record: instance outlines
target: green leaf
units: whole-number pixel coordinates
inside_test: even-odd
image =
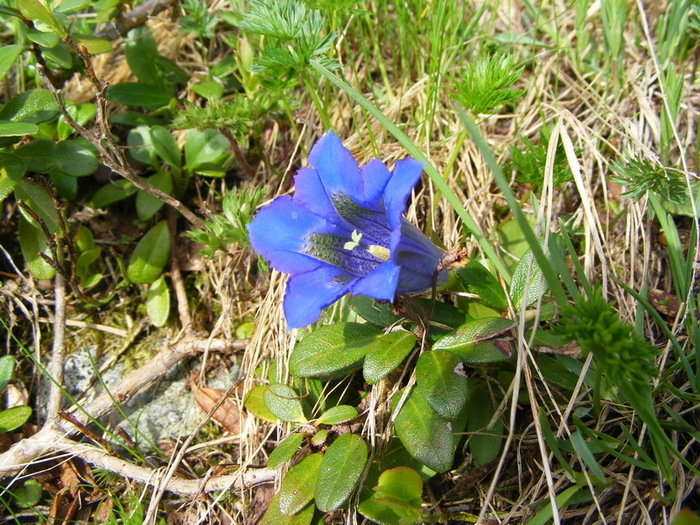
[[[77,44],[86,48],[91,55],[95,55],[109,52],[113,50],[112,44],[107,40],[94,35],[86,34],[80,34],[72,33],[71,36],[72,40]]]
[[[49,90],[43,89],[35,89],[22,92],[8,101],[0,111],[0,121],[8,121],[39,124],[55,118],[60,114],[56,101],[53,95]]]
[[[110,183],[98,189],[93,196],[90,202],[91,207],[96,209],[105,207],[109,205],[129,197],[138,191],[131,182],[124,179],[120,179]]]
[[[50,279],[55,275],[55,269],[38,254],[43,253],[48,254],[48,243],[43,231],[26,220],[24,216],[20,216],[19,223],[19,237],[21,250],[26,264],[28,268],[34,277],[39,280]]]
[[[457,270],[457,275],[466,292],[479,296],[481,302],[485,305],[500,311],[505,311],[508,307],[505,292],[503,288],[494,275],[479,262],[475,260],[471,260],[463,269]]]
[[[245,396],[244,405],[247,410],[255,416],[269,422],[276,423],[278,419],[269,409],[265,403],[264,399],[264,395],[267,390],[267,385],[259,385],[250,390]]]
[[[146,284],[153,283],[161,274],[170,256],[170,233],[166,221],[160,221],[147,232],[137,245],[133,253],[127,269],[127,277],[129,281],[135,284]]]
[[[161,199],[141,190],[137,192],[136,201],[136,209],[139,220],[146,222],[150,219],[163,207],[164,203]],[[171,194],[173,187],[173,181],[170,173],[161,171],[152,176],[145,179],[146,181],[167,194]]]
[[[16,198],[28,206],[43,222],[50,233],[57,234],[61,232],[58,215],[55,204],[51,196],[43,186],[28,180],[19,180],[14,189]],[[40,228],[33,218],[24,213],[21,213],[27,220],[38,229]]]
[[[12,378],[16,362],[13,356],[8,355],[0,358],[0,394],[6,388]]]
[[[450,423],[433,410],[419,391],[413,390],[409,395],[395,420],[396,433],[407,450],[412,456],[436,472],[444,472],[451,468],[454,459],[455,443],[455,438],[451,430]],[[402,396],[399,392],[394,398],[394,406]]]
[[[4,78],[16,59],[23,50],[23,46],[16,44],[11,44],[0,47],[0,81]]]
[[[32,135],[38,133],[40,128],[36,124],[19,122],[0,122],[0,137],[12,137]]]
[[[172,167],[179,169],[181,160],[180,157],[180,151],[175,139],[168,129],[162,126],[154,126],[150,128],[151,144],[160,158]]]
[[[322,512],[330,512],[335,510],[345,503],[356,486],[363,471],[368,458],[368,449],[364,440],[358,435],[348,433],[340,436],[331,444],[321,462],[315,489],[315,499],[316,505]]]
[[[292,422],[306,422],[302,404],[298,394],[291,388],[285,385],[279,384],[272,384],[267,386],[263,396],[266,405],[272,414],[283,421]]]
[[[55,32],[62,38],[66,36],[66,32],[60,24],[54,15],[43,3],[38,0],[18,0],[17,6],[22,14],[26,19],[41,23]]]
[[[317,419],[316,423],[321,424],[334,425],[355,419],[358,415],[357,409],[355,407],[348,405],[338,405],[327,410]]]
[[[129,147],[129,155],[139,162],[155,167],[158,166],[156,149],[153,145],[149,126],[141,125],[130,130],[127,136],[127,144]]]
[[[128,32],[125,41],[125,57],[130,69],[136,78],[142,83],[157,86],[165,86],[165,81],[164,74],[157,61],[160,56],[158,52],[157,44],[153,35],[147,26],[143,26],[135,28]]]
[[[414,469],[402,466],[384,471],[379,477],[376,485],[373,489],[374,493],[368,498],[363,500],[358,507],[359,512],[366,517],[379,523],[391,525],[406,525],[420,522],[420,513],[422,502],[422,480],[420,476]]]
[[[396,331],[385,335],[372,344],[365,357],[363,368],[363,374],[366,381],[370,384],[374,384],[378,382],[395,369],[402,362],[415,346],[416,338],[413,334],[401,331]]]
[[[210,164],[219,164],[225,157],[225,152],[229,145],[229,141],[220,133],[215,130],[210,129],[203,131],[192,129],[188,131],[185,141],[184,148],[185,160],[187,169],[191,174],[203,166]]]
[[[515,308],[519,310],[522,305],[525,289],[525,285],[528,284],[527,295],[525,302],[525,306],[529,306],[536,302],[547,290],[547,282],[543,274],[541,269],[535,260],[531,251],[527,251],[525,255],[521,258],[513,273],[509,293],[512,302]],[[548,255],[546,249],[544,254]]]
[[[13,153],[7,152],[0,152],[0,203],[12,192],[16,184],[22,179],[26,172],[26,166],[22,158]]]
[[[467,405],[468,420],[467,427],[468,433],[473,434],[469,439],[469,449],[473,456],[476,467],[485,465],[497,457],[500,452],[503,441],[503,425],[500,419],[496,420],[491,428],[487,427],[495,413],[494,403],[488,394],[483,383],[479,383],[470,389]]]
[[[24,159],[29,171],[46,174],[58,172],[73,177],[80,177],[90,175],[98,168],[99,162],[91,148],[76,140],[66,140],[58,143],[48,140],[35,140],[17,149],[16,153]]]
[[[0,433],[12,431],[26,423],[31,416],[33,410],[28,406],[19,406],[0,411]]]
[[[448,350],[456,354],[467,364],[479,364],[503,361],[510,357],[511,345],[509,338],[496,338],[500,335],[504,335],[513,328],[514,324],[511,320],[498,317],[486,317],[469,321],[457,329],[436,340],[432,350]]]
[[[307,336],[297,344],[289,360],[289,368],[290,374],[296,377],[304,377],[327,376],[357,364],[362,360],[369,349],[382,335],[382,331],[372,325],[353,323],[341,323],[322,327]]]
[[[304,434],[298,433],[291,434],[281,442],[277,446],[270,454],[268,460],[268,468],[275,470],[283,466],[286,462],[290,460],[298,450],[304,438]]]
[[[131,82],[122,82],[109,87],[106,91],[105,95],[108,100],[130,106],[144,107],[154,109],[168,105],[173,97],[172,92],[168,89],[153,85]]]
[[[66,111],[73,119],[78,124],[85,127],[94,117],[96,113],[96,106],[92,103],[82,103],[84,104],[73,105],[66,107]],[[59,118],[57,128],[57,134],[60,141],[66,140],[76,132],[66,121],[65,118],[62,114]]]
[[[41,499],[43,492],[43,486],[37,479],[26,479],[21,487],[13,488],[13,495],[18,507],[23,508],[30,508],[35,506]]]
[[[314,516],[315,510],[315,505],[309,504],[297,513],[291,516],[286,516],[281,513],[279,503],[280,496],[277,493],[272,499],[259,525],[310,525]]]
[[[468,392],[468,382],[460,358],[454,353],[444,350],[432,350],[421,354],[416,364],[416,374],[417,388],[428,403],[440,416],[448,420],[456,418],[466,404]]]
[[[170,310],[170,296],[169,289],[165,281],[165,278],[162,274],[150,287],[147,295],[146,304],[146,309],[153,326],[160,327],[164,326],[169,316]]]
[[[366,321],[382,327],[387,327],[393,325],[402,318],[391,311],[391,305],[387,302],[379,302],[367,296],[359,295],[351,298],[349,302],[351,309]]]
[[[320,452],[308,456],[290,469],[281,484],[279,494],[279,509],[282,514],[286,516],[290,516],[295,514],[304,508],[313,498],[317,479],[323,456]]]

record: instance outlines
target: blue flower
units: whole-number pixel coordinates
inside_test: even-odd
[[[295,177],[295,192],[293,196],[280,196],[258,212],[248,227],[250,241],[254,249],[267,260],[274,269],[290,275],[284,299],[284,312],[289,328],[304,327],[317,320],[322,310],[346,294],[363,295],[379,300],[393,301],[398,294],[421,292],[432,287],[434,273],[443,254],[425,235],[403,217],[407,201],[423,170],[423,164],[413,159],[398,160],[392,174],[381,161],[374,159],[361,168],[336,135],[329,131],[312,148],[308,160],[311,167],[300,169]],[[443,282],[445,275],[442,271],[438,282]]]

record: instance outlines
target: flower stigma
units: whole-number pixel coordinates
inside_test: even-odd
[[[351,233],[352,240],[351,241],[347,241],[344,245],[344,249],[350,251],[359,246],[359,243],[362,237],[362,233],[358,233],[356,229]]]

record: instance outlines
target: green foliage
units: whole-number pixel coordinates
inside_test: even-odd
[[[31,407],[27,406],[17,406],[5,409],[0,411],[0,433],[10,432],[22,426],[31,417],[32,411]],[[0,358],[0,393],[2,393],[12,379],[16,364],[15,358],[9,355]],[[35,503],[29,503],[30,506]]]
[[[182,9],[186,14],[179,19],[180,28],[185,33],[191,32],[197,35],[199,39],[210,38],[214,35],[214,30],[218,23],[216,15],[210,12],[207,4],[200,0],[184,0],[181,5]]]
[[[192,230],[187,233],[188,237],[203,246],[201,253],[207,257],[213,257],[217,250],[222,249],[228,245],[236,243],[243,246],[248,246],[247,224],[251,221],[257,207],[265,193],[265,188],[246,188],[238,192],[232,191],[225,195],[222,201],[223,215],[212,215],[211,219],[205,222],[205,230]]]
[[[682,203],[687,197],[687,187],[682,174],[677,170],[667,168],[640,157],[629,158],[625,161],[617,158],[610,167],[617,174],[611,176],[611,181],[627,187],[621,196],[637,201],[648,192],[652,191],[665,200],[677,204]]]
[[[510,146],[511,162],[512,169],[516,172],[516,179],[520,182],[532,184],[537,188],[541,186],[544,182],[545,167],[547,162],[548,151],[551,133],[551,128],[545,125],[540,129],[538,142],[534,144],[525,136],[520,137],[524,148],[520,148],[515,144]],[[554,157],[552,178],[554,187],[561,187],[573,180],[564,149],[562,145],[558,143]]]
[[[456,93],[452,96],[462,105],[467,108],[475,115],[487,113],[495,113],[499,106],[513,102],[523,95],[526,91],[508,88],[519,79],[523,71],[523,66],[516,66],[514,56],[508,55],[493,55],[480,57],[466,65],[460,74],[460,78],[455,84]]]
[[[577,341],[585,354],[592,353],[602,371],[609,377],[612,384],[630,383],[642,387],[648,387],[650,379],[658,374],[655,364],[655,358],[659,351],[652,345],[640,338],[632,326],[623,323],[603,296],[599,288],[595,288],[589,297],[581,296],[575,304],[561,310],[560,323],[555,332],[571,340]]]

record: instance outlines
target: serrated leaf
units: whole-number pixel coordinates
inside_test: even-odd
[[[356,408],[349,405],[338,405],[327,410],[317,419],[316,423],[321,424],[334,425],[349,421],[357,417],[358,413]]]
[[[382,334],[381,330],[368,324],[348,323],[341,323],[322,327],[307,336],[297,344],[289,360],[289,368],[290,374],[296,377],[304,377],[327,376],[357,364],[363,359],[371,346]]]
[[[26,423],[31,416],[33,410],[28,406],[19,406],[0,411],[0,433],[14,430]]]
[[[22,179],[26,172],[26,166],[23,160],[18,156],[13,153],[5,152],[0,152],[0,203],[12,192],[16,184]]]
[[[154,282],[161,274],[170,256],[170,232],[166,221],[160,221],[148,231],[140,241],[135,248],[127,269],[127,277],[129,281],[135,284],[148,284]]]
[[[264,401],[271,413],[281,420],[289,422],[306,422],[302,404],[298,394],[291,388],[285,385],[279,384],[270,384],[264,392]]]
[[[504,289],[493,274],[486,269],[479,261],[472,260],[462,269],[455,271],[466,292],[478,295],[482,303],[497,310],[505,311],[508,306]]]
[[[26,220],[23,215],[19,217],[19,235],[20,247],[26,264],[29,270],[36,279],[41,280],[54,278],[55,273],[55,269],[38,254],[43,253],[48,255],[48,243],[43,231]]]
[[[0,47],[0,80],[2,80],[14,63],[16,59],[23,50],[23,46],[16,44],[11,44]]]
[[[536,302],[547,290],[547,282],[539,266],[535,260],[532,252],[528,250],[525,255],[521,258],[513,273],[510,286],[509,293],[512,302],[515,308],[519,310],[523,305],[523,297],[525,290],[525,285],[528,284],[527,295],[525,299],[525,306],[529,306]],[[547,253],[546,247],[542,245],[543,250]]]
[[[316,505],[322,512],[329,512],[335,510],[345,503],[357,484],[366,464],[368,456],[368,449],[366,443],[360,436],[348,433],[340,436],[331,444],[321,462],[315,492],[315,499]]]
[[[19,137],[33,135],[39,132],[39,126],[31,123],[15,122],[0,122],[0,137]]]
[[[395,420],[395,427],[397,435],[409,453],[415,458],[436,472],[445,472],[452,466],[456,442],[449,423],[432,409],[420,392],[414,389],[409,395]],[[398,393],[393,400],[395,406],[402,394]]]
[[[466,405],[468,391],[468,382],[464,372],[462,362],[456,354],[445,350],[432,350],[421,354],[416,364],[416,374],[417,388],[429,404],[439,415],[448,420],[454,419]]]
[[[286,462],[290,460],[298,450],[304,438],[304,435],[300,433],[293,433],[279,443],[269,456],[268,461],[268,468],[275,470],[283,466]]]
[[[6,388],[12,378],[16,362],[13,356],[8,355],[6,356],[0,357],[0,394]]]
[[[466,364],[479,364],[503,361],[510,357],[510,347],[507,339],[495,339],[499,336],[504,335],[516,325],[510,320],[498,317],[486,317],[469,321],[455,330],[437,339],[432,350],[448,350],[458,355]]]
[[[310,525],[312,521],[315,511],[315,506],[311,504],[308,505],[292,516],[286,516],[281,513],[279,505],[279,494],[276,494],[272,499],[259,525]]]
[[[317,479],[323,456],[320,452],[308,456],[290,469],[281,484],[279,494],[279,510],[285,516],[291,516],[302,510],[313,498]]]
[[[150,128],[151,143],[156,152],[161,159],[171,166],[179,169],[181,160],[180,150],[175,139],[168,129],[162,126],[154,126]]]
[[[130,106],[144,107],[149,108],[159,108],[168,105],[173,96],[170,90],[158,86],[132,82],[123,82],[111,86],[107,89],[105,95],[108,100]]]
[[[378,382],[395,369],[402,362],[415,346],[416,338],[413,334],[401,331],[397,331],[384,335],[371,345],[365,357],[363,368],[363,375],[368,384],[374,384]]]
[[[16,185],[14,189],[16,198],[28,206],[43,222],[50,233],[58,235],[61,231],[58,218],[58,213],[52,197],[44,187],[28,180],[20,180]],[[23,213],[23,216],[33,225],[39,230],[39,225],[35,222],[33,218]]]
[[[160,199],[142,190],[137,192],[136,201],[136,209],[138,217],[142,221],[147,221],[153,217],[163,206],[164,202]],[[167,194],[171,194],[173,187],[173,182],[171,174],[167,172],[158,172],[152,176],[145,179],[146,181]]]
[[[0,110],[0,120],[26,123],[39,124],[57,117],[60,113],[55,99],[53,95],[49,90],[43,89],[33,89],[21,93],[9,100]]]
[[[274,423],[278,421],[278,418],[274,416],[265,403],[264,398],[264,394],[267,389],[267,385],[259,385],[250,390],[245,396],[244,403],[245,408],[252,414],[257,417],[266,421]]]
[[[146,309],[153,326],[160,327],[164,326],[169,316],[170,310],[170,296],[169,289],[165,281],[165,278],[162,274],[150,287],[147,295],[146,304]]]

